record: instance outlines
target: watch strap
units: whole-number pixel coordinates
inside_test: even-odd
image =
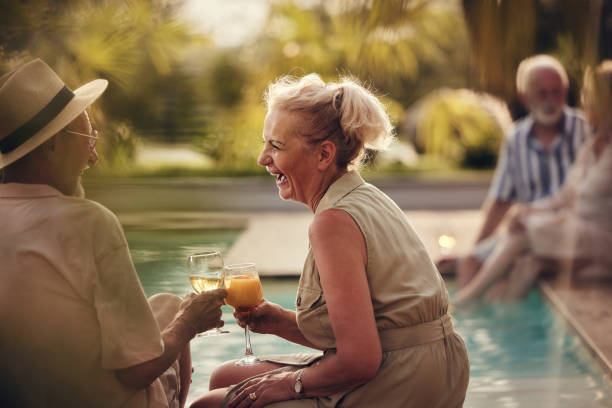
[[[302,376],[305,369],[306,368],[303,368],[298,371],[298,376],[296,380],[295,386],[295,390],[298,395],[298,398],[302,398],[305,397],[305,392],[304,387],[302,381]]]

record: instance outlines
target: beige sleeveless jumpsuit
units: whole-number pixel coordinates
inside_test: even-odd
[[[354,219],[364,235],[367,251],[367,275],[375,317],[383,351],[382,362],[377,375],[366,384],[325,397],[286,401],[268,405],[277,408],[302,407],[403,407],[431,408],[462,407],[469,379],[469,363],[464,342],[454,330],[448,310],[448,294],[443,281],[405,215],[390,198],[375,187],[365,182],[357,172],[351,171],[332,184],[319,204],[315,215],[331,208],[344,210]],[[314,257],[310,249],[301,276],[296,300],[297,322],[302,333],[309,341],[325,350],[323,356],[302,354],[267,358],[267,360],[290,365],[278,371],[295,370],[311,364],[335,352],[335,341],[324,295]]]

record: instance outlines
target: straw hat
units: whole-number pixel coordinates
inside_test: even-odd
[[[36,59],[0,77],[0,170],[24,156],[49,139],[69,124],[102,94],[108,85],[108,81],[101,79],[97,79],[88,83],[73,91],[66,87],[64,83],[50,67],[40,59]]]

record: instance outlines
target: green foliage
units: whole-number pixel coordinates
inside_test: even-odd
[[[203,37],[192,34],[189,28],[176,18],[176,9],[181,3],[158,0],[133,0],[129,1],[97,0],[60,1],[56,0],[6,0],[0,7],[0,22],[3,28],[0,33],[0,50],[5,70],[19,65],[35,57],[43,58],[73,88],[91,79],[101,77],[109,79],[110,85],[100,102],[95,106],[102,106],[106,116],[96,115],[108,120],[108,124],[99,123],[100,127],[115,128],[115,123],[129,122],[135,131],[145,137],[172,139],[192,136],[207,120],[201,113],[200,97],[192,75],[185,75],[183,68],[186,51],[192,46],[206,44]],[[134,149],[123,150],[122,144],[109,144],[105,158],[111,162],[122,163],[126,154],[133,154]]]
[[[128,122],[123,122],[109,121],[101,131],[101,138],[99,143],[97,149],[101,158],[100,162],[94,169],[98,172],[102,173],[107,172],[111,169],[119,172],[130,169],[133,165],[133,161],[136,151],[140,144],[140,139],[136,136],[132,127]]]
[[[426,0],[374,0],[370,1],[333,1],[323,2],[310,8],[300,7],[293,2],[273,3],[264,33],[245,54],[258,63],[259,77],[266,82],[257,84],[260,89],[276,77],[288,74],[301,75],[316,71],[326,80],[333,80],[343,74],[351,74],[370,84],[380,92],[399,102],[406,107],[423,95],[439,86],[465,86],[467,78],[467,34],[456,2],[443,3]]]
[[[478,70],[480,82],[485,90],[509,101],[513,99],[515,94],[514,79],[516,68],[520,61],[533,53],[535,41],[536,13],[536,0],[495,1],[491,0],[462,0],[463,6],[470,33],[470,38],[472,45],[472,50]]]
[[[102,173],[145,173],[151,169],[135,169],[132,162],[141,140],[162,140],[166,142],[191,142],[217,162],[214,170],[236,175],[263,171],[256,165],[265,111],[260,101],[267,84],[284,75],[302,75],[316,71],[325,81],[336,81],[340,75],[353,75],[375,90],[387,106],[394,123],[400,123],[405,110],[436,89],[478,87],[515,105],[514,78],[518,61],[535,52],[554,53],[567,68],[572,80],[572,96],[577,95],[584,67],[598,53],[595,38],[602,19],[602,2],[514,0],[324,0],[305,3],[290,0],[270,2],[270,12],[261,32],[243,45],[230,49],[214,49],[207,38],[196,34],[177,16],[183,0],[3,0],[0,4],[0,72],[4,72],[38,56],[47,61],[72,88],[98,76],[110,79],[110,87],[92,111],[96,123],[104,132]],[[491,167],[496,157],[500,136],[493,119],[473,101],[448,94],[446,98],[430,99],[418,131],[418,141],[427,154],[421,168]],[[157,174],[179,175],[182,170],[167,168]],[[202,171],[205,167],[185,170],[192,175]]]
[[[444,162],[456,166],[471,168],[490,168],[494,166],[501,141],[504,135],[505,125],[491,112],[486,110],[477,95],[459,91],[441,93],[430,98],[424,103],[422,116],[417,129],[417,140],[431,160]]]
[[[458,8],[426,0],[413,1],[375,0],[350,2],[334,1],[318,3],[311,7],[302,7],[290,1],[272,3],[270,13],[263,32],[254,42],[236,50],[234,57],[224,56],[218,59],[208,73],[214,86],[209,94],[216,102],[206,136],[210,143],[205,150],[219,163],[220,168],[245,168],[255,165],[256,154],[250,153],[252,141],[260,142],[264,113],[260,106],[262,95],[268,83],[283,75],[303,75],[315,71],[327,81],[336,81],[340,75],[355,75],[381,96],[394,123],[399,123],[405,108],[424,94],[442,85],[465,86],[467,36]],[[242,97],[240,106],[235,105],[237,93]]]
[[[207,75],[206,82],[209,96],[213,105],[220,108],[226,108],[230,109],[242,102],[244,90],[247,85],[247,73],[238,60],[230,52],[220,52],[215,59],[212,67]]]
[[[198,143],[199,147],[216,161],[218,169],[231,171],[263,173],[263,168],[257,165],[257,159],[262,147],[262,137],[263,123],[265,116],[265,110],[262,105],[246,103],[229,110],[223,110],[218,112],[212,125],[207,133],[207,137]]]
[[[470,36],[471,52],[474,58],[474,66],[479,78],[478,88],[503,99],[518,112],[519,103],[515,90],[515,79],[516,69],[521,60],[531,55],[542,53],[552,54],[558,57],[567,70],[573,84],[570,90],[569,102],[577,102],[580,81],[585,67],[598,59],[598,41],[610,43],[610,38],[605,37],[607,22],[610,18],[610,12],[602,13],[602,8],[609,0],[601,1],[561,0],[549,1],[527,0],[461,0],[466,22]]]

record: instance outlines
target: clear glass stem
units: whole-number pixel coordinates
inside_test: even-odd
[[[261,361],[253,354],[252,349],[249,330],[248,325],[248,321],[245,327],[245,353],[244,357],[236,362],[235,364],[239,366],[247,366],[259,364]]]
[[[248,358],[253,356],[252,348],[251,346],[250,335],[248,325],[245,325],[245,343],[246,347],[245,354],[245,358]]]

